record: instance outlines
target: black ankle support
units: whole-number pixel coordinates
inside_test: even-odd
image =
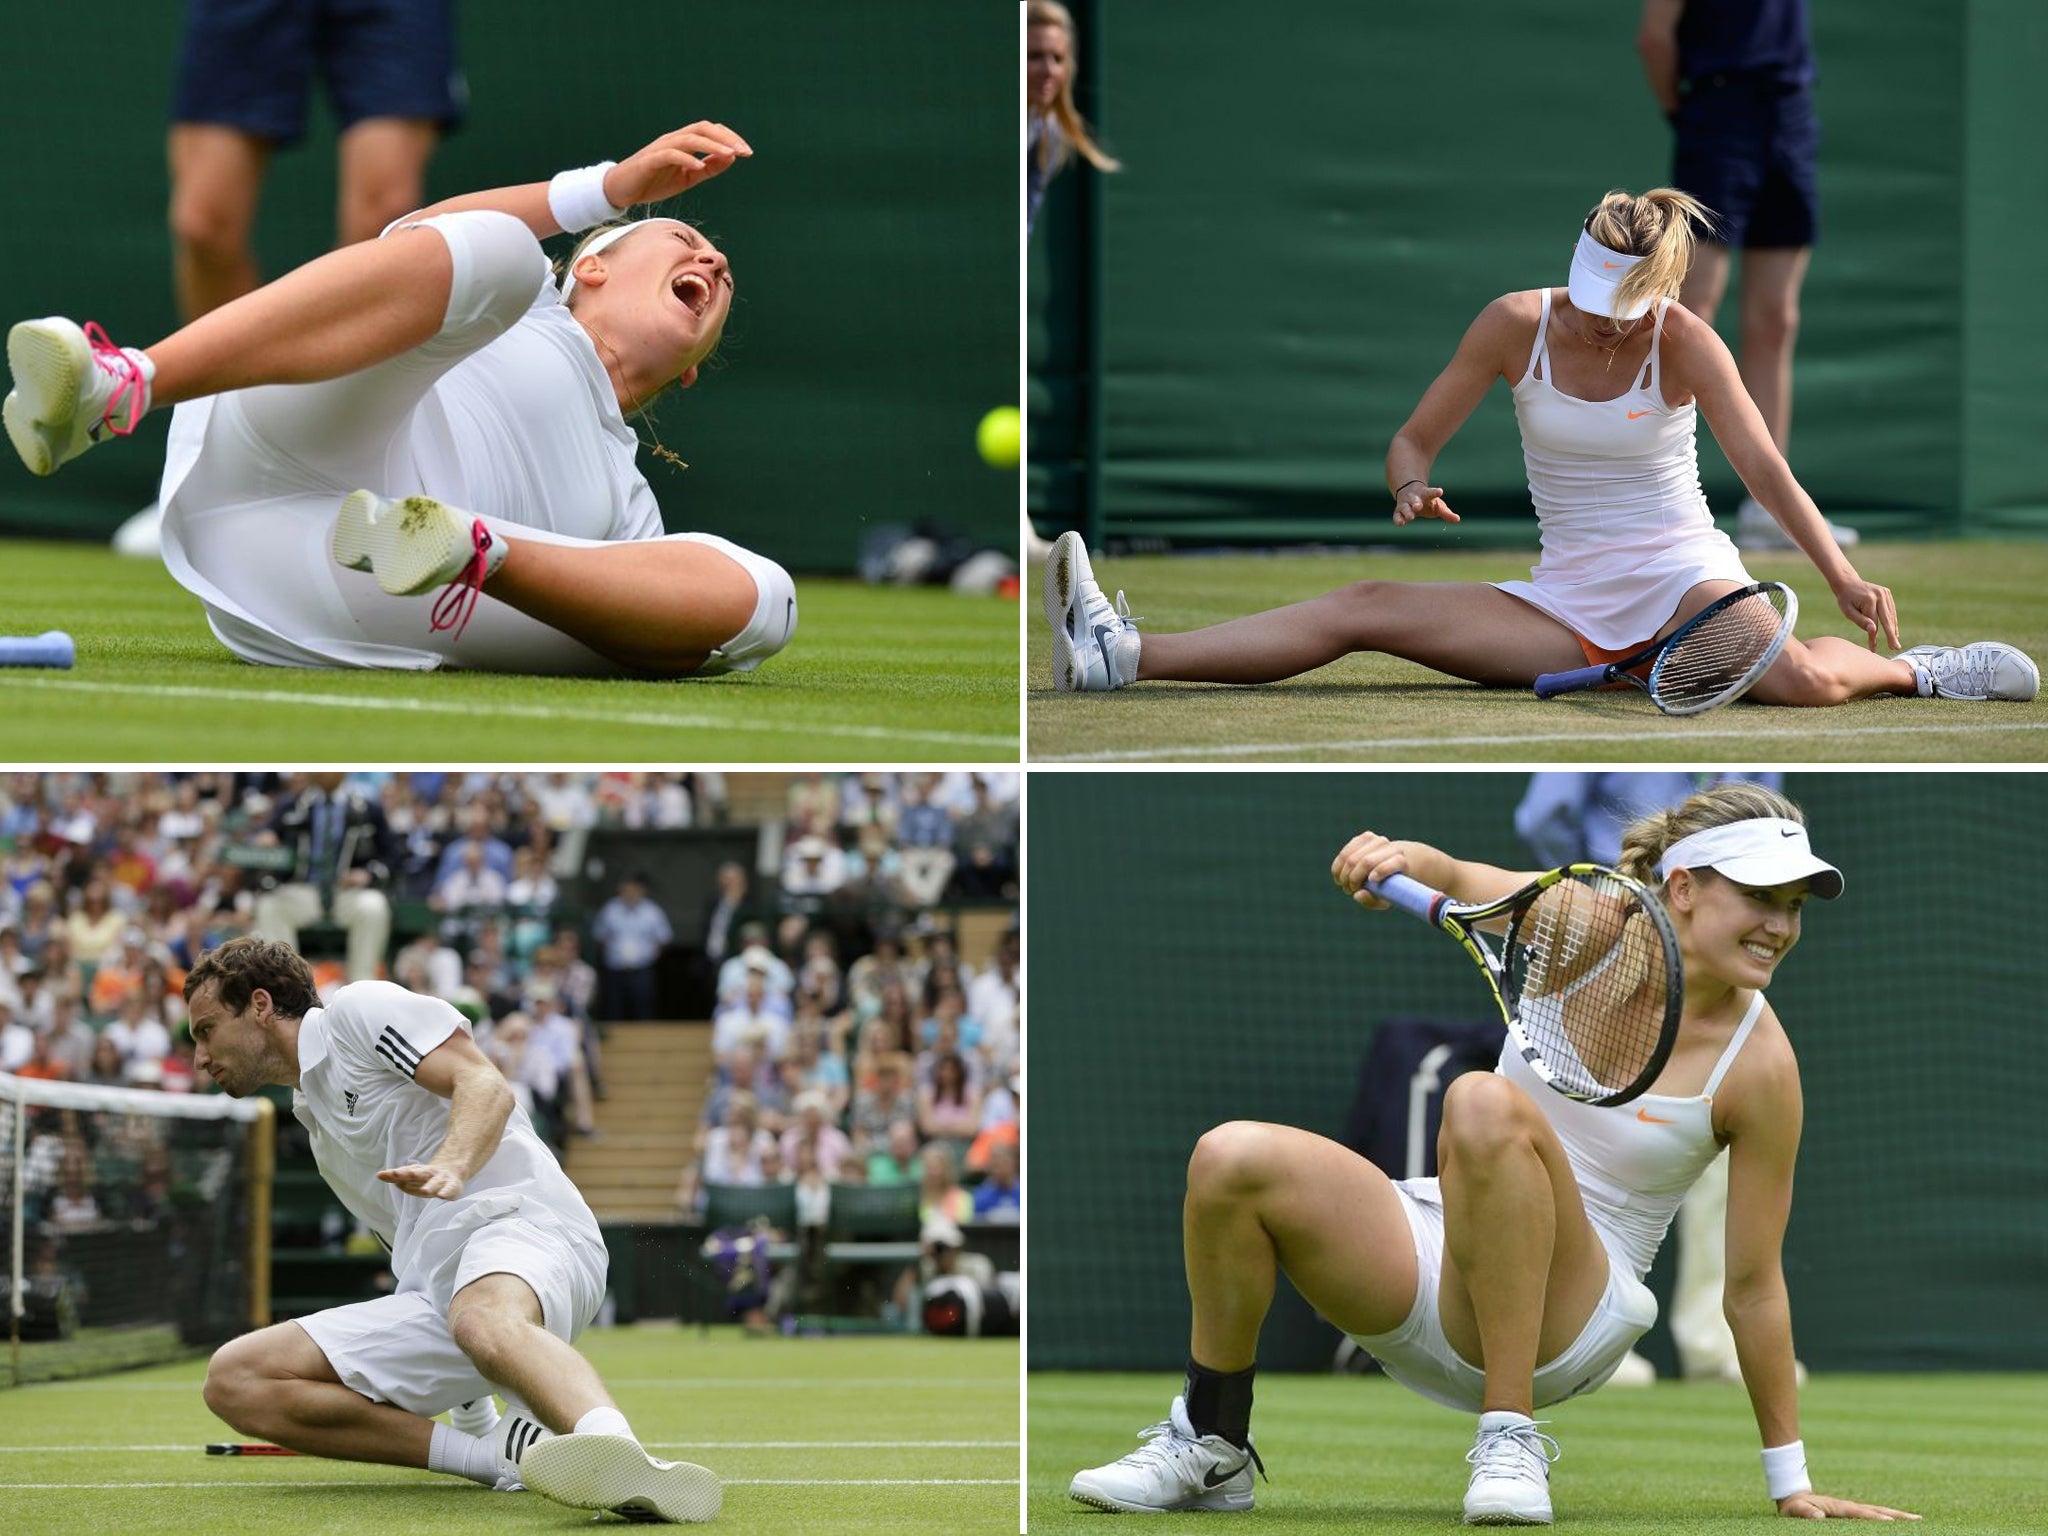
[[[1256,1366],[1233,1372],[1214,1372],[1190,1358],[1187,1367],[1185,1396],[1188,1418],[1198,1436],[1217,1435],[1237,1446],[1247,1446],[1249,1439],[1248,1424],[1253,1398],[1253,1382]]]

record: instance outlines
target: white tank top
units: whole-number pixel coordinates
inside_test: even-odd
[[[1695,404],[1671,409],[1662,398],[1661,331],[1669,300],[1659,300],[1648,363],[1633,387],[1615,400],[1591,401],[1563,394],[1552,382],[1546,337],[1552,299],[1546,288],[1529,362],[1513,393],[1530,493],[1540,523],[1541,557],[1529,581],[1497,584],[1543,609],[1597,646],[1620,649],[1649,640],[1671,616],[1688,588],[1706,579],[1750,582],[1733,543],[1714,526],[1698,477]]]
[[[1757,993],[1699,1094],[1685,1098],[1647,1093],[1625,1105],[1601,1108],[1570,1100],[1544,1085],[1510,1041],[1496,1070],[1529,1094],[1552,1124],[1568,1156],[1590,1219],[1627,1258],[1639,1280],[1646,1274],[1683,1197],[1720,1151],[1711,1123],[1712,1097],[1763,1011],[1764,997]]]

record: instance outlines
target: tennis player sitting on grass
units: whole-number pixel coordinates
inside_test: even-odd
[[[1611,191],[1584,221],[1565,288],[1510,293],[1488,304],[1392,443],[1386,460],[1395,527],[1423,518],[1459,521],[1430,477],[1432,463],[1498,377],[1511,386],[1543,549],[1530,580],[1492,583],[1358,582],[1316,599],[1190,632],[1140,636],[1120,594],[1114,606],[1095,583],[1080,535],[1062,534],[1048,562],[1045,595],[1054,641],[1054,686],[1061,691],[1113,689],[1146,679],[1254,683],[1291,677],[1357,651],[1381,651],[1486,685],[1527,685],[1541,675],[1624,658],[1751,580],[1733,543],[1714,527],[1697,475],[1696,418],[1702,413],[1746,486],[1817,568],[1869,648],[1833,636],[1791,641],[1751,691],[1759,701],[1791,705],[1837,704],[1877,694],[2028,700],[2039,691],[2035,662],[2010,645],[1917,646],[1894,658],[1876,654],[1880,641],[1901,645],[1892,593],[1859,577],[1776,448],[1727,348],[1711,326],[1674,302],[1691,260],[1694,221],[1712,217],[1697,201],[1669,188],[1636,195]]]
[[[1842,875],[1811,853],[1800,810],[1775,792],[1742,782],[1716,786],[1630,826],[1620,871],[1660,891],[1683,955],[1684,1001],[1677,1041],[1651,1091],[1621,1107],[1595,1108],[1548,1088],[1511,1045],[1493,1073],[1466,1073],[1446,1090],[1437,1149],[1440,1176],[1395,1182],[1349,1149],[1300,1129],[1241,1121],[1212,1128],[1193,1150],[1183,1217],[1193,1327],[1185,1390],[1137,1452],[1073,1478],[1072,1497],[1107,1510],[1251,1509],[1255,1461],[1248,1429],[1257,1336],[1282,1268],[1312,1306],[1379,1360],[1389,1376],[1435,1402],[1480,1416],[1464,1510],[1467,1523],[1550,1523],[1549,1466],[1559,1453],[1533,1412],[1603,1385],[1657,1314],[1644,1276],[1687,1189],[1726,1144],[1730,1158],[1725,1308],[1761,1435],[1767,1490],[1784,1516],[1918,1518],[1811,1490],[1800,1437],[1789,1304],[1780,1258],[1803,1112],[1797,1061],[1762,992],[1798,938],[1806,898],[1839,896]],[[1331,868],[1338,887],[1365,907],[1386,907],[1364,885],[1403,872],[1463,902],[1501,899],[1533,878],[1364,832],[1343,847]]]
[[[503,1492],[527,1487],[565,1505],[678,1521],[708,1521],[721,1508],[721,1483],[707,1468],[655,1460],[642,1449],[590,1364],[571,1344],[599,1310],[609,1263],[594,1217],[452,1005],[378,980],[345,985],[321,1008],[306,964],[290,947],[246,936],[206,953],[185,981],[196,1067],[237,1098],[266,1085],[290,1086],[324,1180],[390,1250],[396,1293],[265,1328],[230,1341],[213,1355],[203,1391],[208,1408],[238,1430],[308,1454],[449,1472]],[[490,1399],[495,1389],[513,1406],[501,1420]],[[451,1425],[432,1422],[442,1410],[458,1410]]]
[[[718,343],[735,293],[726,258],[689,224],[661,217],[610,225],[578,246],[557,289],[538,240],[614,220],[628,206],[673,197],[728,169],[753,151],[723,124],[699,123],[664,136],[625,160],[447,201],[401,220],[381,237],[330,253],[145,348],[114,347],[97,325],[54,318],[17,323],[8,337],[7,433],[32,472],[45,475],[108,437],[128,434],[152,406],[175,405],[162,490],[164,558],[174,577],[204,603],[213,633],[239,657],[264,664],[675,677],[751,669],[786,645],[796,622],[793,583],[776,563],[711,534],[666,534],[626,419],[673,383],[688,388]],[[437,605],[415,598],[448,583]]]

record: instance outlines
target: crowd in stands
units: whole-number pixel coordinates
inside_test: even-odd
[[[716,1075],[676,1206],[692,1217],[702,1183],[791,1183],[814,1210],[819,1191],[837,1183],[916,1183],[926,1223],[1018,1220],[1018,941],[1014,924],[984,965],[963,964],[942,906],[1018,902],[1018,775],[810,773],[788,781],[778,873],[762,879],[737,860],[721,867],[701,930],[681,935],[637,872],[611,879],[609,899],[565,912],[561,887],[580,879],[576,841],[603,827],[663,831],[725,822],[729,787],[720,773],[567,773],[545,774],[13,773],[0,782],[0,1072],[183,1092],[196,1089],[182,991],[186,971],[207,948],[249,931],[299,944],[316,927],[339,957],[315,966],[325,985],[377,974],[451,1000],[470,1015],[480,1042],[557,1145],[594,1130],[594,1103],[605,1095],[599,1022],[656,1014],[657,960],[674,947],[700,952],[713,1013]]]

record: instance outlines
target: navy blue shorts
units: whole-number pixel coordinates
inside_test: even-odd
[[[316,71],[324,82],[337,125],[344,130],[365,119],[391,117],[434,121],[446,132],[460,123],[467,92],[456,62],[452,0],[187,0],[186,27],[173,96],[172,122],[222,124],[282,146],[304,137],[309,94]]]
[[[1675,122],[1677,134],[1672,183],[1705,203],[1716,215],[1714,232],[1704,236],[1729,246],[1753,248],[1797,248],[1815,245],[1818,228],[1817,162],[1819,126],[1810,89],[1730,74],[1692,81],[1681,103]]]

